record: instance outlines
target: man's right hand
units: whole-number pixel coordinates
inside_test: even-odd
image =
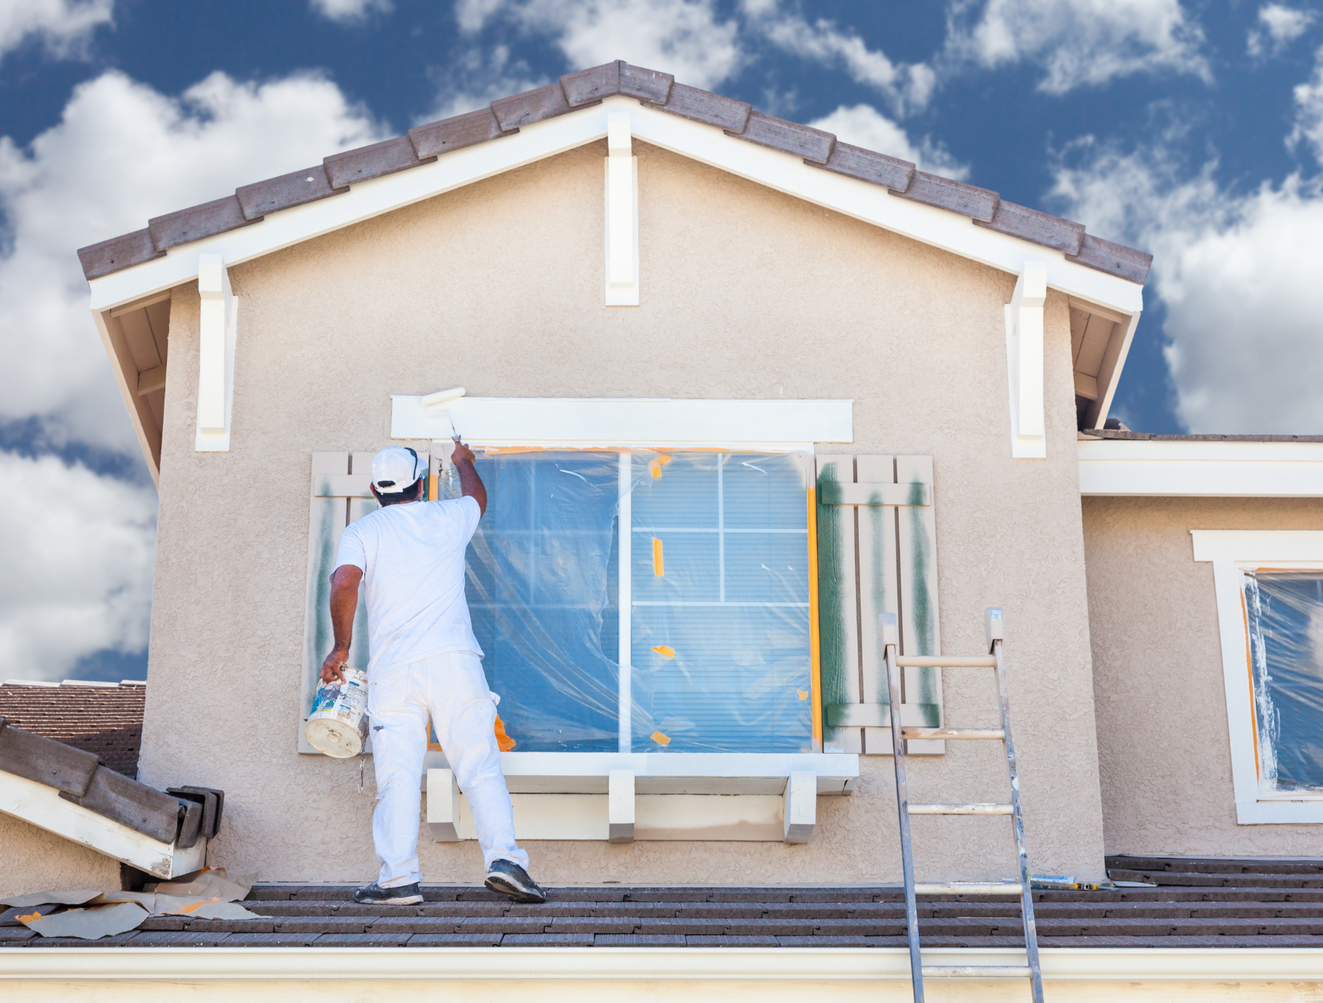
[[[342,669],[348,658],[348,652],[335,649],[325,659],[321,669],[320,678],[323,683],[330,683],[335,681],[346,682]]]
[[[466,462],[472,464],[475,460],[475,455],[471,448],[458,439],[454,439],[454,448],[451,459],[453,464],[457,465],[462,462]]]

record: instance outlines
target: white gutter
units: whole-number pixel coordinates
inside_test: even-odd
[[[1146,440],[1082,438],[1078,440],[1080,491],[1087,496],[1260,497],[1323,497],[1323,442],[1204,440]]]
[[[337,981],[447,980],[470,983],[469,993],[481,990],[481,983],[528,982],[539,1000],[588,998],[574,982],[660,983],[667,999],[674,991],[693,999],[694,983],[740,983],[750,999],[783,982],[815,982],[814,995],[831,988],[857,994],[860,983],[910,982],[906,948],[503,948],[384,948],[175,947],[125,948],[0,948],[0,985],[22,980],[97,984],[98,999],[129,998],[127,991],[112,992],[110,982],[134,983],[134,1000],[179,999],[181,983],[194,986],[248,980],[316,982],[327,993]],[[1270,982],[1299,984],[1323,982],[1323,950],[1296,948],[1044,948],[1041,952],[1042,975],[1048,983],[1181,983]],[[1015,949],[937,949],[924,950],[926,964],[972,966],[1022,964],[1023,952]],[[957,998],[987,999],[987,982],[960,982],[948,987],[968,991]],[[793,997],[801,1000],[807,988],[796,988]]]

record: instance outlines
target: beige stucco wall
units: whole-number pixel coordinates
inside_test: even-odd
[[[1111,853],[1238,855],[1318,855],[1323,825],[1237,825],[1235,814],[1223,671],[1212,564],[1193,561],[1191,529],[1323,529],[1323,500],[1249,499],[1144,499],[1084,498],[1083,511],[1106,848]]]
[[[45,831],[13,816],[0,814],[0,897],[54,889],[119,889],[121,884],[119,863],[92,850]]]
[[[357,796],[357,765],[296,754],[311,451],[378,448],[388,443],[389,395],[460,385],[479,396],[667,396],[698,398],[854,398],[855,443],[832,451],[933,454],[935,464],[941,628],[945,651],[979,651],[984,606],[1004,605],[1031,857],[1039,871],[1101,875],[1102,831],[1078,488],[1068,316],[1063,296],[1047,299],[1047,461],[1010,460],[1003,315],[1015,278],[653,148],[638,145],[642,306],[603,307],[602,143],[503,175],[231,269],[240,305],[232,452],[193,452],[199,312],[195,288],[176,289],[172,312],[150,673],[140,777],[149,784],[200,783],[227,790],[225,823],[211,860],[268,878],[369,879],[376,872],[369,831],[371,798]],[[891,760],[872,758],[853,797],[819,800],[819,828],[808,846],[739,843],[539,844],[532,847],[537,877],[550,882],[767,882],[892,880],[899,876]],[[1011,875],[1014,849],[1006,819],[923,819],[914,823],[920,874],[983,877]],[[913,797],[924,800],[989,800],[1006,796],[1005,761],[991,743],[951,743],[945,758],[912,763]],[[987,675],[950,671],[944,696],[951,723],[990,723],[996,711]],[[473,880],[481,868],[474,844],[438,845],[424,839],[421,852],[426,880]]]

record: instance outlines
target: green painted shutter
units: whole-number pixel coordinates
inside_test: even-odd
[[[884,612],[896,614],[901,628],[901,654],[930,655],[940,654],[933,478],[931,456],[829,455],[818,456],[818,524],[819,608],[825,748],[831,751],[891,754],[884,659],[878,629],[878,615]],[[937,726],[942,722],[941,669],[908,669],[904,671],[902,720],[907,724]],[[906,750],[913,755],[944,753],[944,741],[914,741]],[[840,485],[859,485],[863,490],[847,492]],[[855,504],[840,504],[847,495]]]

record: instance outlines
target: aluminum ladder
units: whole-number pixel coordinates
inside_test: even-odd
[[[1015,749],[1012,735],[1003,651],[1002,609],[989,607],[985,612],[985,630],[989,654],[980,656],[899,656],[897,620],[895,614],[881,613],[881,633],[885,652],[905,894],[908,941],[915,1003],[924,1003],[923,978],[1024,978],[1030,980],[1034,1003],[1044,1003],[1030,876],[1027,862]],[[922,964],[916,895],[1017,895],[1021,898],[1027,966],[926,966]],[[948,882],[915,884],[910,827],[911,815],[1010,815],[1018,852],[1018,882]],[[1011,790],[1010,803],[910,804],[907,789],[904,739],[969,740],[998,740],[1004,742]],[[992,729],[910,727],[902,726],[900,670],[906,667],[995,668],[1000,700],[1001,728]]]

